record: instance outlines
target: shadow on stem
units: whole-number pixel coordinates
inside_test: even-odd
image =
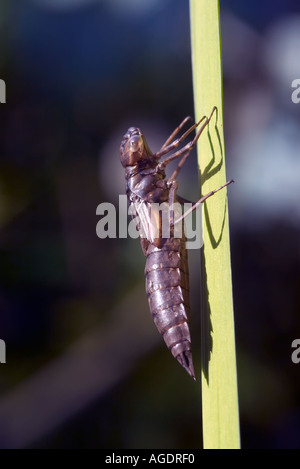
[[[202,246],[201,253],[201,367],[206,380],[209,384],[209,362],[213,346],[211,314],[209,295],[209,291],[207,285],[206,262],[204,253],[204,249]],[[208,164],[200,176],[201,185],[220,171],[224,163],[224,155],[220,133],[218,127],[218,109],[216,109],[216,118],[214,128],[218,148],[214,147],[213,141],[210,128],[208,128],[207,136],[209,141],[210,147],[211,158]],[[204,204],[204,214],[209,240],[213,249],[217,248],[222,240],[226,217],[227,209],[227,199],[225,199],[223,218],[222,224],[219,233],[214,233],[212,227],[209,211],[207,204]],[[220,154],[220,159],[218,162],[215,154]]]

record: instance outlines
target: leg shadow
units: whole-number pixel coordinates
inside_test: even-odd
[[[213,347],[211,312],[209,297],[209,291],[207,285],[206,263],[204,253],[204,249],[202,246],[201,253],[201,367],[205,378],[208,384],[209,382],[209,363]],[[220,171],[224,163],[224,155],[220,133],[218,129],[218,110],[216,110],[216,121],[213,129],[214,130],[218,148],[214,148],[213,140],[211,136],[211,130],[208,128],[208,137],[210,146],[211,158],[208,164],[200,176],[201,185]],[[204,204],[204,214],[209,240],[213,249],[216,249],[221,242],[226,219],[227,209],[227,198],[225,200],[222,225],[219,233],[214,233],[212,227],[209,211],[207,204]],[[216,156],[217,152],[220,156],[220,160],[216,162]]]

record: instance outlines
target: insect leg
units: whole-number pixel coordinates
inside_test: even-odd
[[[171,181],[171,182],[169,194],[170,215],[170,236],[173,237],[174,237],[174,224],[175,226],[174,219],[174,203],[176,199],[176,193],[178,185],[176,180]]]
[[[174,180],[177,178],[179,172],[183,165],[186,161],[191,152],[192,148],[183,156],[183,157],[179,163],[176,169],[173,173],[169,180],[169,181]]]
[[[204,120],[205,122],[204,124],[196,135],[192,142],[190,142],[184,147],[186,151],[192,143],[192,149],[196,143],[203,130],[209,123],[215,111],[217,111],[216,105],[214,106],[209,117],[203,116],[198,122],[193,125],[179,138],[175,140],[171,143],[167,145],[171,138],[175,136],[189,118],[185,118],[184,120],[168,139],[161,149],[161,150],[157,152],[154,156],[159,159],[164,155],[172,150],[182,143],[189,134]],[[187,149],[185,147],[188,145]],[[177,155],[180,156],[182,155]]]
[[[213,195],[225,187],[234,182],[234,180],[230,180],[223,185],[216,189],[210,192],[197,201],[193,206],[184,213],[181,217],[176,220],[175,224],[181,221],[182,220],[194,210],[202,203],[204,203],[205,200]]]
[[[164,160],[160,162],[157,166],[158,169],[164,169],[167,165],[168,164],[175,159],[180,157],[187,153],[186,157],[187,157],[195,146],[197,141],[205,127],[207,126],[208,122],[209,121],[205,121],[205,122],[200,129],[193,140],[188,143],[182,148],[174,153],[170,155]]]
[[[173,132],[168,138],[164,144],[162,145],[161,150],[162,150],[170,144],[175,137],[185,124],[188,121],[192,119],[190,116],[187,116]]]
[[[204,123],[199,130],[192,141],[188,142],[183,148],[174,153],[170,155],[164,160],[158,164],[158,169],[162,169],[166,167],[170,162],[179,157],[184,155],[183,160],[179,165],[175,173],[171,177],[175,179],[179,171],[196,144],[205,127],[209,124],[213,114],[216,110],[216,107],[214,107],[209,117],[210,118],[204,117],[196,124],[189,129],[180,139],[176,140],[162,151],[165,153],[167,149],[173,145],[177,146],[182,140],[191,131],[205,119]],[[156,156],[161,153],[163,152],[157,152]]]
[[[205,115],[201,120],[190,127],[182,136],[175,140],[171,143],[169,145],[165,146],[154,155],[157,159],[161,158],[164,155],[168,153],[181,144],[190,133],[204,120],[206,120],[204,127],[207,125],[208,121],[207,117]],[[188,146],[190,144],[193,142],[189,142]]]
[[[192,144],[184,156],[183,156],[176,169],[173,173],[169,180],[169,181],[174,180],[176,179],[180,170],[190,154],[201,134],[206,125],[208,125],[209,122],[216,108],[214,107],[209,117],[203,126],[202,126],[192,142],[191,141]],[[163,161],[165,161],[169,159],[172,155],[171,155]]]

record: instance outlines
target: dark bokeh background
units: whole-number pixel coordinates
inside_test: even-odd
[[[201,448],[201,407],[199,382],[195,385],[168,353],[152,322],[144,293],[143,260],[138,241],[127,239],[99,239],[96,235],[96,206],[105,201],[118,204],[118,195],[124,193],[124,182],[119,160],[119,142],[130,125],[142,127],[153,150],[157,150],[174,127],[193,110],[188,1],[177,0],[2,0],[0,6],[0,76],[7,84],[7,104],[0,104],[0,336],[7,344],[7,364],[0,364],[0,447],[67,448]],[[242,444],[244,448],[300,448],[300,366],[291,362],[291,342],[300,336],[300,187],[300,106],[291,101],[291,82],[300,76],[300,7],[298,1],[272,2],[227,0],[222,6],[225,134],[228,176],[237,182],[229,191],[230,222]],[[199,253],[191,250],[192,330],[198,377],[200,373],[199,288]],[[196,154],[180,177],[181,195],[197,200]]]

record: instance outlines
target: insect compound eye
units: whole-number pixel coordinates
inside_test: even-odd
[[[137,152],[142,146],[143,140],[142,142],[142,137],[139,135],[138,135],[131,137],[129,144],[131,152]]]

